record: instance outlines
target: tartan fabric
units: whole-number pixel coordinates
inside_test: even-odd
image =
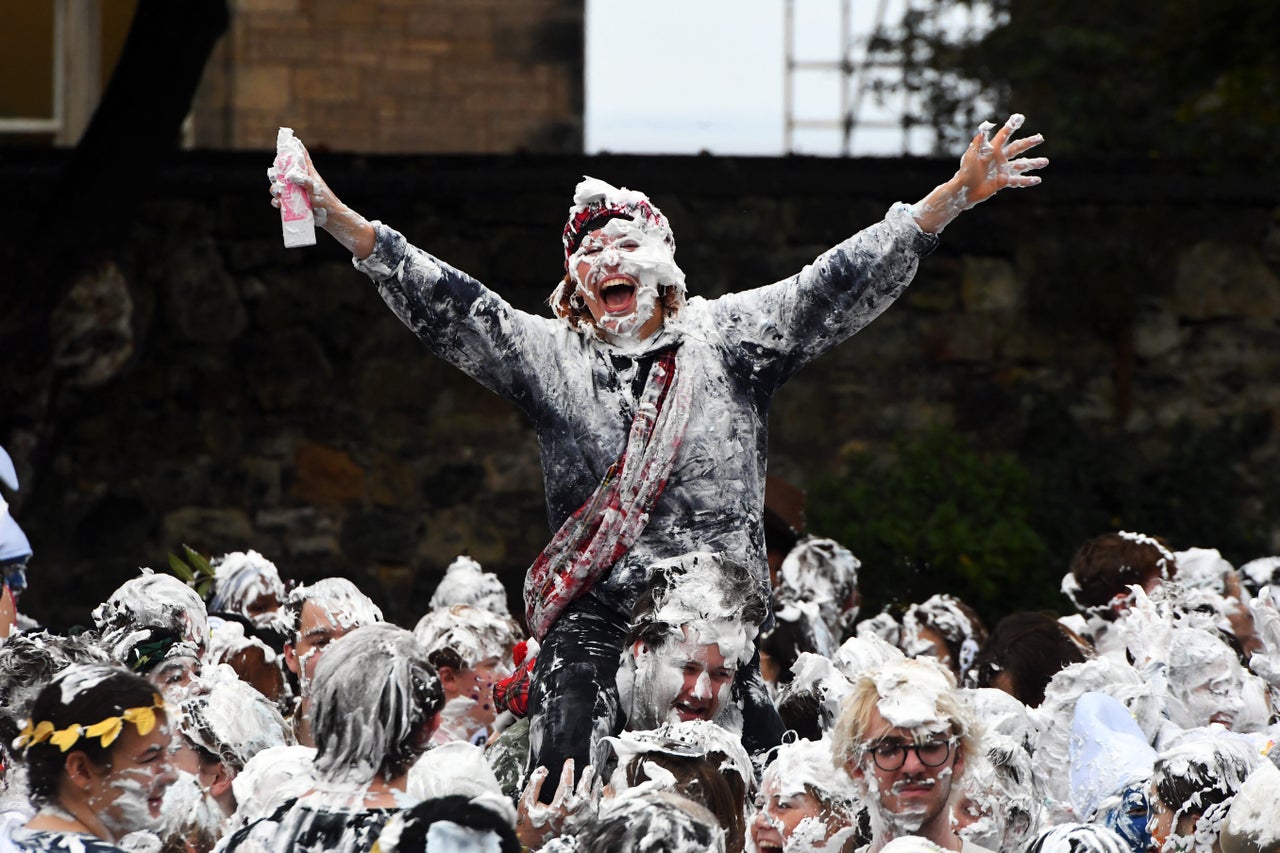
[[[652,367],[630,428],[626,445],[593,494],[561,526],[527,572],[524,588],[527,622],[531,634],[540,641],[567,605],[590,589],[591,585],[628,551],[648,523],[650,512],[665,488],[689,419],[690,380],[677,369],[674,349],[660,353]]]
[[[492,689],[495,706],[501,711],[508,711],[518,718],[527,717],[529,706],[529,694],[532,677],[532,672],[537,660],[536,656],[530,656],[517,666],[515,670],[510,676],[495,683]]]

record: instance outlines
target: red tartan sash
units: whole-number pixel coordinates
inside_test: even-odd
[[[569,603],[582,595],[629,550],[648,523],[649,514],[665,487],[688,420],[688,382],[677,381],[674,349],[660,354],[651,368],[642,397],[632,422],[626,446],[589,499],[565,521],[527,572],[524,589],[527,622],[531,634],[540,641]],[[675,396],[668,399],[674,386]]]

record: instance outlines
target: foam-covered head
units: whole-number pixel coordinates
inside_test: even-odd
[[[836,767],[832,760],[833,744],[827,737],[818,741],[798,740],[777,747],[772,762],[766,767],[762,776],[762,788],[773,783],[779,795],[786,796],[806,791],[826,805],[839,809],[852,818],[859,805],[858,791],[847,773]]]
[[[1209,589],[1220,594],[1224,593],[1226,576],[1234,567],[1225,559],[1217,549],[1209,548],[1191,548],[1173,553],[1179,570],[1177,574],[1179,582],[1188,587]]]
[[[767,612],[767,604],[759,583],[746,568],[724,555],[707,552],[692,552],[652,564],[648,589],[637,604],[633,617],[632,636],[646,641],[651,648],[660,644],[662,635],[678,638],[689,628],[702,642],[717,643],[725,660],[745,665],[754,653],[754,641]]]
[[[420,619],[414,629],[414,636],[437,665],[472,667],[487,659],[494,658],[510,667],[513,646],[523,637],[518,625],[510,616],[502,616],[482,607],[463,604],[433,609]],[[437,655],[446,650],[452,654],[440,660]]]
[[[929,655],[943,662],[959,677],[969,670],[978,651],[987,638],[987,630],[974,610],[959,599],[949,594],[936,594],[921,603],[911,605],[903,615],[900,642],[905,653],[910,657]]]
[[[269,747],[254,755],[232,781],[232,788],[237,801],[237,808],[230,825],[234,829],[270,815],[281,805],[306,793],[315,786],[314,764],[315,748],[298,745]]]
[[[195,591],[172,575],[154,573],[149,569],[143,569],[143,574],[127,581],[115,590],[106,601],[93,610],[92,617],[100,633],[104,647],[111,649],[122,643],[130,633],[150,629],[157,629],[180,637],[203,652],[208,640],[209,628],[205,603]]]
[[[1220,841],[1223,853],[1280,853],[1280,821],[1275,820],[1280,811],[1280,769],[1268,761],[1263,761],[1249,776],[1236,794],[1221,830]]]
[[[1253,595],[1257,595],[1262,588],[1269,585],[1274,586],[1280,586],[1280,556],[1268,556],[1252,560],[1240,566],[1239,573],[1242,585]]]
[[[626,770],[636,757],[654,753],[660,753],[688,757],[703,757],[714,754],[719,756],[721,773],[736,773],[746,788],[754,786],[754,771],[750,756],[742,745],[740,737],[713,722],[701,720],[665,722],[654,729],[624,732],[615,737],[606,737],[601,740],[616,759],[615,771],[609,781],[617,792],[627,788]],[[606,757],[605,764],[612,765],[613,761]]]
[[[834,540],[814,537],[800,541],[785,557],[780,569],[777,597],[780,602],[808,602],[817,606],[824,622],[837,641],[843,632],[843,625],[856,618],[858,608],[851,602],[857,591],[857,577],[861,562],[847,549]]]
[[[1111,830],[1099,825],[1080,823],[1065,823],[1053,827],[1041,833],[1027,849],[1028,853],[1131,853],[1130,849],[1122,838]]]
[[[346,630],[383,621],[382,610],[349,579],[338,577],[327,577],[319,580],[312,584],[297,587],[290,592],[287,603],[292,623],[291,629],[296,632],[302,608],[307,604],[311,604],[327,615],[334,626]]]
[[[1174,723],[1187,729],[1217,723],[1232,730],[1244,706],[1241,695],[1244,672],[1234,652],[1223,640],[1211,633],[1197,628],[1175,628],[1172,632],[1168,653],[1168,714]]]
[[[484,571],[478,562],[468,556],[459,556],[447,567],[445,575],[432,594],[429,604],[432,609],[447,607],[457,604],[464,604],[478,606],[502,616],[510,615],[505,587],[494,573]]]
[[[621,850],[648,851],[665,851],[669,853],[723,853],[725,848],[724,831],[709,811],[691,800],[666,792],[654,791],[641,788],[628,791],[606,802],[601,809],[598,817],[578,835],[579,853],[614,853]]]
[[[1168,849],[1191,850],[1206,853],[1214,847],[1223,822],[1232,806],[1232,801],[1250,774],[1263,760],[1246,741],[1218,736],[1210,732],[1195,732],[1184,735],[1171,747],[1161,752],[1155,763],[1150,783],[1155,797],[1150,825],[1154,841]]]
[[[1006,736],[991,733],[989,728],[982,738],[982,749],[967,760],[959,797],[953,807],[952,824],[958,835],[967,842],[990,850],[1021,850],[1039,828],[1040,806],[1040,788],[1029,753],[1020,743]]]
[[[220,665],[205,672],[201,679],[207,686],[207,692],[192,696],[179,706],[179,727],[191,740],[218,757],[233,770],[240,771],[252,757],[265,749],[293,744],[293,736],[287,724],[273,703],[252,687],[239,679],[227,665]]]
[[[258,625],[269,624],[286,598],[287,592],[276,565],[255,550],[244,552],[230,552],[211,562],[215,572],[215,586],[209,602],[209,610],[218,613],[231,613],[243,616]]]
[[[933,658],[892,660],[862,674],[854,681],[853,690],[845,702],[834,732],[836,759],[842,765],[861,760],[874,710],[890,728],[909,730],[918,737],[947,733],[958,738],[961,750],[972,751],[975,725],[968,707],[956,687],[954,676]]]
[[[566,272],[570,267],[570,259],[579,247],[587,234],[600,228],[610,220],[617,218],[629,220],[647,229],[652,229],[674,253],[675,241],[667,219],[645,194],[625,187],[615,187],[601,180],[585,176],[575,188],[573,203],[562,235]]]
[[[409,631],[384,622],[358,627],[331,644],[317,666],[312,691],[312,732],[317,748],[315,765],[318,776],[332,782],[368,783],[379,773],[388,778],[406,770],[425,748],[433,718],[444,705],[443,690],[425,652]]]
[[[685,295],[684,275],[674,260],[674,237],[664,215],[642,194],[587,177],[579,184],[564,233],[566,276],[549,298],[554,313],[575,328],[592,328],[616,341],[636,337],[644,338],[681,309]]]
[[[510,818],[491,809],[488,802],[457,794],[430,797],[409,808],[396,812],[383,828],[374,847],[383,853],[420,853],[424,851],[447,851],[451,853],[520,853],[522,847],[514,829],[514,809]]]

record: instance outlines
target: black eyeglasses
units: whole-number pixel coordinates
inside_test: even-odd
[[[916,743],[889,740],[879,741],[867,744],[864,749],[864,754],[870,754],[876,766],[883,770],[890,771],[898,769],[904,765],[908,751],[914,751],[921,764],[927,767],[936,767],[946,763],[956,742],[954,738],[942,740],[932,740]]]

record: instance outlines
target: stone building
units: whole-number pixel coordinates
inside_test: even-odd
[[[188,147],[223,149],[270,149],[279,125],[293,126],[312,148],[384,154],[462,152],[471,153],[578,152],[582,146],[584,0],[229,0],[230,25],[207,66],[185,133]],[[124,43],[138,0],[58,0],[48,3],[16,4],[8,13],[0,51],[0,139],[73,145],[84,129]]]

